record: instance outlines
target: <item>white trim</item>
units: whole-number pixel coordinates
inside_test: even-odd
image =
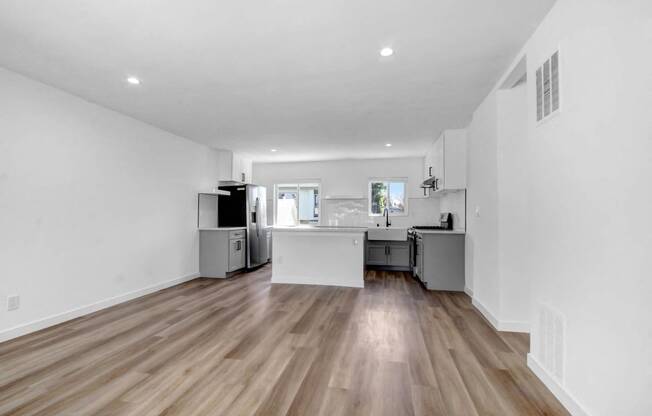
[[[529,322],[523,321],[499,321],[499,331],[513,332],[526,333],[530,333],[530,326]]]
[[[560,384],[547,372],[531,353],[527,353],[527,365],[532,371],[553,394],[570,413],[572,416],[590,416],[589,412]]]
[[[464,292],[470,297],[473,298],[473,290],[467,286],[465,284],[464,288]]]
[[[193,273],[188,275],[173,279],[130,292],[106,299],[61,313],[10,328],[0,331],[0,342],[4,342],[52,326],[122,303],[136,298],[144,296],[175,285],[200,277],[200,273]]]
[[[310,276],[279,276],[277,275],[272,277],[272,284],[292,284],[316,286],[344,287],[359,288],[364,288],[364,282],[361,283],[357,281],[339,282],[332,283],[324,282],[324,278],[317,276],[318,277]]]
[[[496,317],[476,298],[472,296],[472,304],[486,319],[497,331],[530,333],[530,324],[526,321],[501,321]],[[471,289],[465,288],[465,292]]]
[[[299,210],[299,190],[302,185],[316,184],[318,186],[319,204],[319,215],[317,225],[321,225],[322,223],[323,210],[322,201],[327,198],[322,197],[322,183],[321,179],[303,179],[299,180],[293,180],[283,181],[273,184],[272,200],[273,204],[272,220],[272,224],[276,225],[277,214],[278,186],[297,186],[297,215],[300,215]]]
[[[374,214],[371,212],[372,206],[372,183],[379,182],[388,182],[403,183],[404,187],[404,196],[405,208],[403,213],[398,214],[389,212],[389,217],[405,217],[409,216],[409,201],[408,192],[409,178],[405,177],[368,177],[367,196],[367,200],[368,204],[367,209],[367,215],[371,218],[375,218],[384,216],[384,214]],[[388,196],[389,194],[389,184],[388,186]]]
[[[486,319],[494,328],[494,329],[499,330],[499,320],[476,298],[472,298],[472,304]]]

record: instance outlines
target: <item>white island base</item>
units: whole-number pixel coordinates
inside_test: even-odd
[[[322,285],[352,287],[360,288],[364,287],[364,244],[366,228],[358,227],[274,227],[273,236],[272,283]]]

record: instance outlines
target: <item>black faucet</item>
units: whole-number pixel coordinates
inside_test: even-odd
[[[389,219],[389,211],[387,207],[384,210],[383,216],[385,217],[386,221],[385,227],[387,228],[387,227],[391,226],[391,223]]]

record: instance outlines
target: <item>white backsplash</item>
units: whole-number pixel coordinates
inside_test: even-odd
[[[372,217],[368,215],[368,203],[367,199],[351,199],[347,200],[322,200],[322,225],[345,226],[354,226],[373,227],[377,224],[384,225],[385,221],[384,217]],[[408,227],[414,225],[433,225],[438,221],[440,212],[439,205],[439,200],[435,198],[410,198],[408,201],[408,216],[393,216],[389,218],[393,226],[398,227]]]
[[[465,229],[466,225],[465,223],[466,219],[466,191],[462,191],[452,192],[448,192],[440,197],[440,206],[441,212],[450,212],[453,216],[454,229]]]

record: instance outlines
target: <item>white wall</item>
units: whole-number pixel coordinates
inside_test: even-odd
[[[351,226],[373,226],[384,221],[382,217],[368,217],[368,183],[370,178],[386,177],[397,178],[407,178],[408,216],[390,218],[393,226],[404,227],[415,225],[430,225],[439,220],[439,200],[435,198],[424,198],[423,193],[419,186],[423,180],[423,158],[398,158],[394,159],[346,160],[281,163],[254,163],[253,172],[253,182],[268,187],[268,198],[273,198],[274,184],[302,181],[320,181],[322,196],[337,195],[352,195],[364,198],[359,200],[330,201],[322,198],[322,225],[333,224]],[[271,199],[268,203],[268,220],[271,224],[273,203]]]
[[[497,126],[497,102],[495,94],[491,94],[474,113],[472,121],[468,128],[467,140],[467,230],[465,246],[466,278],[466,287],[473,291],[474,298],[482,303],[484,307],[498,315],[500,306],[498,263],[498,190],[497,182],[498,174],[496,155],[498,139]]]
[[[468,223],[466,241],[466,287],[473,292],[474,302],[500,330],[529,332],[530,312],[529,280],[524,264],[528,248],[522,232],[528,225],[529,214],[525,194],[528,184],[526,179],[528,166],[526,155],[527,129],[527,92],[525,83],[515,87],[492,92],[474,114],[468,133],[469,148],[467,156],[468,196]]]
[[[76,309],[148,287],[160,285],[172,279],[191,276],[198,272],[198,241],[196,227],[197,191],[210,189],[218,173],[214,153],[207,148],[0,68],[0,301],[0,340],[52,322],[58,318],[24,326],[56,315],[61,319],[75,315]],[[21,305],[18,311],[6,312],[5,300],[9,294],[20,294]]]
[[[527,84],[521,84],[510,89],[496,91],[498,141],[497,145],[498,225],[498,262],[500,299],[499,318],[506,329],[528,331],[530,320],[530,280],[527,272],[526,263],[529,247],[522,230],[527,229],[532,213],[524,195],[529,185],[528,172],[527,143]]]
[[[496,276],[509,268],[522,271],[529,277],[532,321],[530,365],[575,415],[650,415],[652,410],[652,282],[650,278],[652,237],[652,186],[652,62],[652,1],[559,0],[513,63],[526,54],[528,77],[533,81],[535,68],[556,49],[560,49],[562,112],[540,125],[535,120],[535,89],[532,81],[527,86],[527,135],[523,143],[512,142],[516,153],[508,155],[512,162],[520,156],[528,163],[519,184],[502,175],[494,166],[493,149],[499,149],[496,139],[499,97],[494,90],[475,112],[469,131],[469,207],[468,242],[472,242],[467,272],[477,296],[482,297],[493,311],[500,311],[491,286],[502,283]],[[523,242],[528,252],[520,259],[496,256],[494,252],[500,238],[494,225],[507,220],[507,216],[487,211],[486,206],[499,206],[490,193],[503,191],[515,186],[523,188],[527,217],[520,219],[521,227],[511,229],[510,240]],[[540,364],[545,361],[540,348],[543,332],[537,323],[541,305],[546,305],[559,313],[565,322],[563,345],[563,376],[556,379]],[[515,209],[522,201],[506,198],[508,208]],[[481,205],[481,216],[475,219],[471,213],[475,204]],[[498,179],[497,190],[490,182]]]

